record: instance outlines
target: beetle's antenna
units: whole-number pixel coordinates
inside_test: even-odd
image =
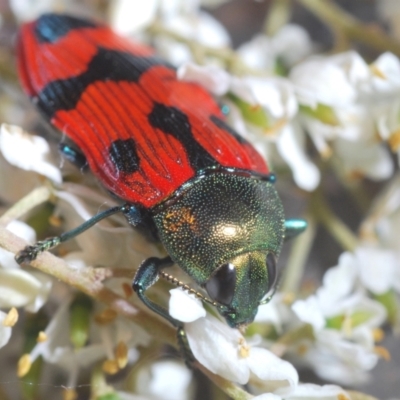
[[[215,307],[221,307],[219,303],[213,301],[202,294],[198,291],[190,287],[190,286],[179,280],[173,276],[163,271],[160,271],[159,274],[161,277],[175,285],[182,288],[184,290],[205,302],[210,304]]]

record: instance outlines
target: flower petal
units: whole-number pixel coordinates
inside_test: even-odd
[[[0,311],[0,348],[6,345],[11,337],[12,329],[11,327],[7,327],[3,325],[3,322],[7,315],[7,314],[2,311]]]
[[[319,331],[324,328],[325,324],[325,319],[323,315],[318,301],[316,296],[311,296],[304,300],[298,300],[292,305],[292,309],[299,319],[304,322],[308,323],[312,325],[315,331]]]
[[[297,385],[299,378],[296,370],[293,365],[286,361],[281,359],[266,349],[262,348],[252,347],[250,350],[250,355],[248,358],[248,364],[251,371],[260,379],[264,381],[287,381],[291,387]]]
[[[206,316],[206,311],[203,306],[200,300],[193,295],[189,294],[180,288],[170,289],[169,311],[170,315],[174,318],[185,323],[192,322],[198,319]]]
[[[28,134],[20,127],[6,124],[2,124],[0,132],[0,150],[7,161],[11,164],[25,170],[36,172],[44,176],[57,183],[62,183],[62,178],[60,170],[50,161],[51,155],[50,148],[46,140],[41,137]]]
[[[178,79],[199,84],[205,88],[208,91],[218,96],[222,96],[228,91],[231,79],[228,73],[222,69],[212,65],[206,66],[200,66],[190,62],[188,62],[179,67],[177,71],[177,75]]]
[[[185,329],[190,347],[196,359],[208,369],[212,372],[232,381],[242,384],[248,383],[250,372],[247,362],[247,358],[239,358],[239,345],[244,339],[238,330],[230,328],[226,325],[218,320],[214,317],[207,315],[207,317],[199,319],[191,323],[185,325]]]
[[[343,389],[338,386],[334,385],[325,385],[321,386],[314,384],[300,384],[295,387],[291,388],[284,388],[280,389],[275,393],[278,393],[286,399],[289,400],[304,399],[315,398],[319,400],[337,400],[341,397],[338,396],[341,395],[345,398],[350,398]]]
[[[7,226],[7,230],[8,230],[26,241],[33,244],[36,240],[36,234],[34,230],[28,225],[24,223],[17,220],[12,220]],[[14,254],[3,249],[0,249],[0,267],[7,269],[8,268],[20,268],[20,266],[16,263]]]
[[[293,173],[294,180],[299,187],[305,190],[310,191],[314,190],[318,185],[320,180],[320,173],[318,169],[308,158],[303,148],[304,147],[302,133],[296,125],[292,124],[283,128],[277,140],[277,147],[280,154],[290,167]]]
[[[159,2],[156,0],[149,0],[137,2],[130,0],[116,0],[111,3],[110,25],[119,33],[127,35],[143,29],[151,23],[156,16],[156,13]]]
[[[0,269],[0,308],[21,307],[33,303],[38,295],[42,293],[43,287],[44,286],[46,292],[48,287],[40,280],[32,274],[20,269]]]
[[[397,256],[393,251],[364,246],[356,249],[355,253],[359,267],[360,278],[365,287],[376,294],[382,294],[391,289],[394,281],[395,271],[399,269],[400,267]]]
[[[180,399],[185,400],[190,398],[190,391],[189,391],[192,375],[191,371],[184,365],[175,361],[169,360],[164,360],[153,363],[150,366],[139,371],[136,380],[136,391],[140,394],[148,396],[155,399],[172,400]]]

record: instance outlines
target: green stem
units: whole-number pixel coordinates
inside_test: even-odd
[[[291,249],[291,252],[285,270],[281,290],[284,293],[291,293],[295,294],[298,292],[308,256],[312,247],[316,232],[316,222],[314,217],[309,212],[305,218],[308,224],[306,231],[302,233],[299,237],[295,239]]]
[[[281,27],[287,24],[290,19],[292,8],[291,6],[293,1],[289,0],[274,0],[270,6],[268,12],[264,25],[264,29],[265,33],[269,36],[273,36]]]
[[[232,382],[225,379],[218,375],[214,374],[208,370],[200,364],[196,362],[195,366],[205,374],[209,379],[225,393],[234,400],[251,400],[254,396],[250,394]]]
[[[35,189],[26,196],[16,203],[9,209],[0,217],[0,224],[6,224],[11,220],[20,218],[35,207],[48,201],[52,196],[51,189],[47,186],[42,186]]]
[[[386,34],[383,30],[379,30],[373,26],[368,26],[362,23],[352,16],[344,11],[338,6],[331,1],[323,0],[296,0],[300,3],[332,28],[334,32],[338,29],[345,33],[350,38],[365,44],[380,51],[389,51],[399,56],[400,56],[400,43]]]
[[[93,399],[97,399],[97,398],[105,395],[114,393],[114,391],[113,387],[108,385],[100,364],[99,364],[94,367],[94,368],[92,372],[91,381],[92,393],[91,398]]]
[[[312,210],[314,215],[325,227],[329,232],[335,239],[344,249],[348,251],[352,251],[356,248],[358,244],[358,240],[354,233],[341,221],[337,217],[332,211],[329,207],[322,194],[321,190],[317,190],[317,191],[313,193],[312,200]]]

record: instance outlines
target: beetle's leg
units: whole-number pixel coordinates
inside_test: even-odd
[[[183,354],[186,363],[189,365],[195,360],[188,344],[186,334],[184,330],[182,322],[179,321],[170,316],[167,310],[163,307],[155,303],[148,298],[145,293],[152,285],[156,283],[159,278],[159,272],[164,268],[172,266],[174,263],[170,257],[160,258],[151,257],[143,261],[138,270],[134,278],[132,285],[133,289],[146,306],[170,322],[174,326],[177,328],[177,337],[180,349]]]
[[[53,237],[48,238],[35,244],[26,247],[16,255],[15,260],[20,264],[24,262],[28,262],[34,260],[40,253],[48,250],[55,247],[62,242],[64,242],[76,236],[85,231],[100,221],[114,214],[121,212],[126,213],[128,208],[129,210],[132,206],[130,205],[119,206],[113,207],[98,214],[94,216],[76,228],[64,233],[59,236]]]
[[[73,164],[82,171],[86,170],[88,167],[87,159],[83,153],[72,145],[65,143],[60,143],[59,146],[59,151],[63,156],[66,159]]]
[[[146,306],[167,320],[176,327],[181,326],[181,323],[170,316],[167,310],[163,307],[155,303],[148,298],[145,293],[147,289],[148,289],[158,281],[159,277],[159,271],[164,268],[169,267],[173,265],[173,260],[169,257],[161,258],[152,257],[143,261],[138,270],[134,278],[132,285],[133,289]]]
[[[289,219],[285,221],[285,241],[286,241],[293,238],[297,236],[304,231],[307,227],[307,223],[305,220],[299,219]]]

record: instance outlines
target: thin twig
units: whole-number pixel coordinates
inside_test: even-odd
[[[51,189],[47,186],[42,186],[35,189],[15,204],[3,214],[0,218],[0,224],[6,224],[11,220],[20,218],[28,212],[37,206],[44,203],[49,200],[52,196]]]
[[[307,259],[311,250],[314,241],[316,230],[316,222],[314,217],[309,213],[307,213],[306,218],[308,225],[306,231],[301,234],[298,238],[296,238],[292,246],[290,255],[285,270],[282,284],[280,290],[284,293],[297,294],[299,289],[306,264]]]
[[[334,32],[340,30],[350,38],[365,44],[380,51],[389,51],[399,56],[400,56],[400,43],[385,33],[384,31],[373,26],[369,26],[360,22],[331,1],[323,0],[296,0],[300,3],[328,25],[331,27]]]

